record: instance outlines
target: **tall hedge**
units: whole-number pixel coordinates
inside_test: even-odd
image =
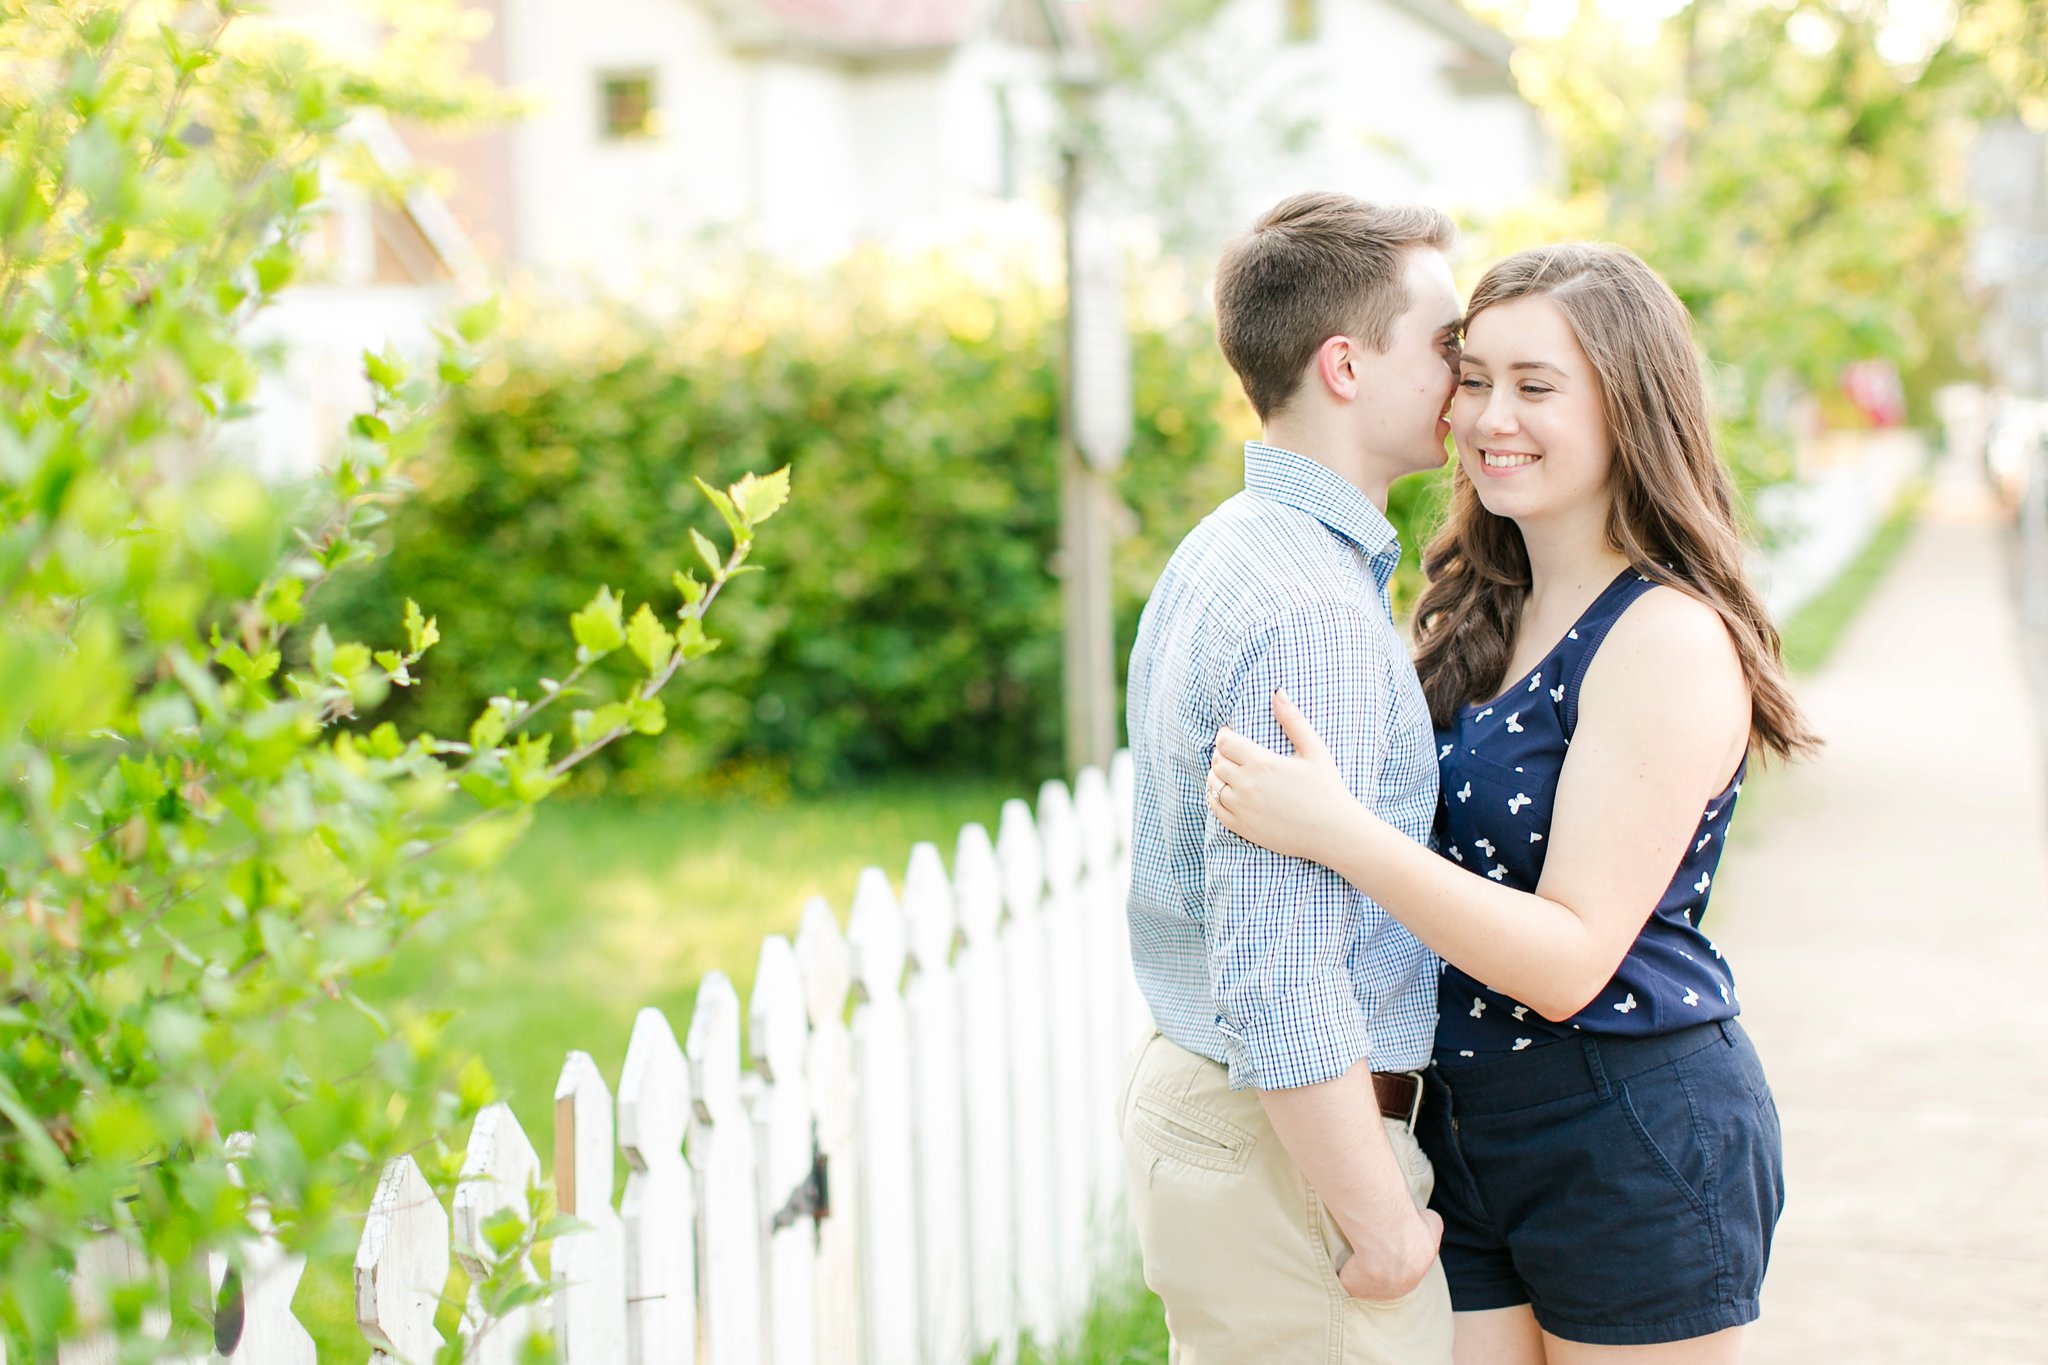
[[[363,603],[409,594],[446,623],[437,669],[405,699],[417,724],[447,729],[554,654],[560,621],[592,580],[623,581],[637,565],[686,552],[692,527],[710,531],[692,476],[719,486],[746,470],[790,465],[798,494],[757,557],[778,583],[773,602],[735,603],[723,620],[729,647],[711,658],[667,739],[620,755],[606,778],[627,791],[827,785],[886,770],[977,770],[1033,779],[1056,771],[1061,759],[1057,293],[1012,273],[996,283],[940,261],[869,256],[819,280],[753,270],[661,325],[622,307],[565,322],[542,311],[511,324],[505,351],[461,397],[419,492],[394,515],[393,551],[328,609],[346,622]],[[1137,439],[1117,484],[1124,508],[1115,574],[1121,658],[1146,593],[1180,535],[1240,483],[1240,442],[1257,429],[1204,321],[1187,318],[1136,336]],[[1411,516],[1416,490],[1402,489],[1396,514]]]

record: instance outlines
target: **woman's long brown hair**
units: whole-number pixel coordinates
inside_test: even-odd
[[[1699,356],[1684,306],[1661,279],[1631,252],[1610,245],[1564,244],[1523,251],[1492,266],[1472,293],[1466,323],[1495,304],[1534,295],[1548,298],[1565,317],[1598,375],[1613,451],[1608,541],[1641,574],[1714,607],[1735,642],[1752,698],[1751,743],[1774,757],[1813,753],[1821,742],[1807,727],[1786,683],[1779,638],[1760,597],[1746,577],[1730,482],[1715,452]],[[1435,723],[1448,726],[1457,707],[1491,696],[1504,681],[1531,575],[1521,534],[1513,522],[1486,511],[1462,465],[1453,472],[1452,505],[1446,524],[1425,549],[1422,565],[1430,582],[1417,607],[1418,669]]]

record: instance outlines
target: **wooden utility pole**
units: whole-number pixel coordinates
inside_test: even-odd
[[[1063,396],[1062,489],[1065,745],[1069,773],[1092,764],[1106,770],[1117,746],[1116,665],[1111,583],[1114,496],[1109,479],[1120,466],[1131,439],[1131,361],[1123,293],[1123,241],[1094,181],[1082,134],[1090,125],[1093,95],[1100,82],[1091,64],[1070,66],[1064,79],[1069,129],[1063,152],[1063,196],[1067,289]]]

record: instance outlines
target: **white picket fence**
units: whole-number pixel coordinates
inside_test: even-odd
[[[683,1044],[659,1010],[640,1010],[614,1095],[588,1053],[569,1052],[555,1091],[553,1162],[558,1207],[588,1227],[553,1243],[553,1294],[484,1331],[473,1299],[461,1327],[472,1361],[510,1362],[527,1330],[551,1330],[568,1365],[953,1365],[986,1353],[1008,1359],[1022,1333],[1051,1344],[1079,1326],[1099,1277],[1131,1256],[1114,1119],[1121,1063],[1148,1015],[1132,980],[1123,908],[1131,802],[1130,757],[1120,753],[1110,770],[1042,786],[1035,815],[1022,799],[1006,802],[995,840],[977,823],[960,831],[950,876],[935,845],[914,848],[898,896],[879,868],[862,873],[845,930],[822,899],[805,907],[796,939],[766,938],[746,1012],[729,978],[716,971],[702,981]],[[356,1316],[376,1362],[426,1362],[443,1343],[433,1321],[454,1254],[473,1268],[484,1222],[502,1208],[524,1213],[543,1166],[510,1109],[499,1103],[475,1119],[450,1218],[409,1156],[385,1168],[355,1256]],[[239,1339],[227,1332],[213,1360],[245,1365],[305,1365],[315,1350],[289,1303],[302,1267],[270,1246],[251,1247]],[[112,1242],[109,1265],[80,1269],[81,1293],[136,1273]],[[59,1365],[95,1365],[115,1358],[104,1340],[65,1349]],[[620,1207],[610,1204],[617,1153],[629,1167]]]

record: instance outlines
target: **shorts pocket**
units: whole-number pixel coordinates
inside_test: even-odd
[[[1639,1109],[1636,1094],[1626,1085],[1616,1087],[1616,1102],[1641,1145],[1648,1163],[1703,1217],[1710,1213],[1709,1200],[1713,1179],[1711,1158],[1704,1148],[1695,1127],[1689,1096],[1676,1079],[1675,1065],[1648,1074],[1654,1077],[1668,1072],[1669,1085],[1644,1087],[1644,1107]]]
[[[1140,1085],[1135,1090],[1128,1113],[1131,1136],[1163,1156],[1206,1169],[1232,1174],[1246,1169],[1258,1138],[1247,1130],[1155,1087]]]

